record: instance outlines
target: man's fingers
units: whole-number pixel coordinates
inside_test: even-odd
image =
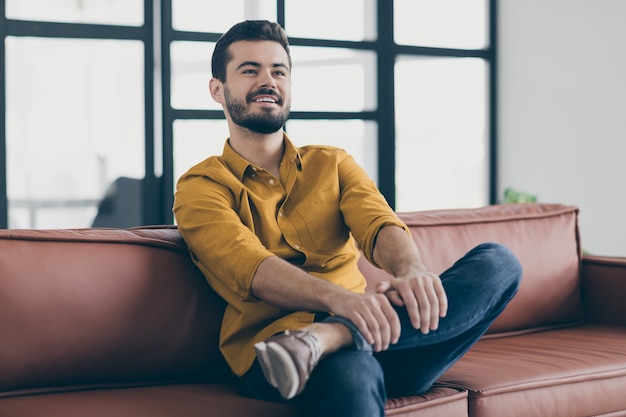
[[[447,315],[448,305],[448,301],[447,296],[445,290],[441,281],[441,279],[439,279],[437,284],[435,287],[435,291],[436,291],[439,302],[439,307],[440,305],[439,312],[439,317],[444,317]]]
[[[390,290],[385,293],[385,294],[391,303],[396,306],[400,307],[404,306],[404,303],[397,290]]]
[[[387,294],[385,299],[381,301],[383,308],[383,313],[385,314],[386,320],[389,326],[389,343],[395,344],[399,339],[401,332],[401,325],[400,320],[397,313],[390,303],[390,299]],[[385,349],[390,345],[386,344],[388,345],[383,348]]]
[[[436,330],[438,327],[440,315],[440,309],[439,300],[434,286],[431,286],[428,290],[428,295],[430,303],[430,312],[429,321],[428,325],[430,330]]]
[[[405,306],[413,327],[420,330],[425,334],[438,328],[440,317],[444,317],[447,313],[447,297],[440,278],[436,274],[430,273],[423,273],[416,277],[408,279],[396,279],[391,281],[390,285],[398,294]]]
[[[390,290],[390,281],[382,281],[376,285],[376,289],[375,289],[377,293],[385,293]]]
[[[353,305],[347,317],[352,321],[362,334],[366,341],[373,346],[374,351],[379,351],[387,349],[390,343],[395,343],[399,338],[401,326],[397,314],[391,305],[385,294],[369,294],[363,296],[358,302]]]
[[[368,330],[372,337],[372,345],[375,351],[380,351],[384,342],[383,340],[384,336],[384,324],[381,326],[376,316],[371,310],[368,308],[363,310],[361,314],[362,314],[367,326]]]
[[[373,336],[370,331],[366,320],[359,314],[356,314],[348,317],[361,333],[364,338],[368,344],[373,345],[375,341]]]
[[[373,333],[375,341],[374,348],[376,351],[385,350],[389,347],[390,343],[395,343],[399,337],[400,329],[400,323],[397,314],[384,294],[379,294],[372,297],[368,298],[369,305],[372,316],[372,328],[369,330]]]
[[[428,299],[424,300],[424,293],[420,280],[405,280],[397,279],[392,282],[392,287],[396,289],[403,302],[412,325],[416,329],[423,329],[423,320],[425,317],[427,323],[430,316],[429,304]]]

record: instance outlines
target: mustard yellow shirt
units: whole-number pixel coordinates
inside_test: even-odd
[[[307,146],[297,149],[285,134],[285,150],[280,169],[280,180],[261,168],[250,163],[233,150],[227,141],[221,156],[210,157],[190,169],[178,181],[173,210],[180,233],[189,247],[192,259],[205,276],[209,284],[227,303],[220,334],[220,349],[234,373],[240,377],[248,370],[255,358],[253,344],[281,331],[305,327],[314,320],[314,312],[300,312],[284,311],[255,298],[251,292],[251,282],[260,263],[267,257],[278,256],[315,276],[356,292],[364,292],[366,281],[357,266],[359,252],[354,241],[373,264],[372,253],[377,233],[385,225],[397,225],[409,231],[397,217],[366,173],[344,150],[327,146]]]

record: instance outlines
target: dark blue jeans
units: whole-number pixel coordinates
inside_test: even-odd
[[[351,329],[355,342],[354,348],[329,355],[318,364],[312,373],[303,393],[289,401],[285,401],[276,390],[267,383],[257,362],[241,379],[244,394],[260,399],[301,404],[314,416],[370,417],[383,416],[386,398],[424,393],[447,370],[481,337],[517,292],[522,273],[519,261],[509,249],[497,243],[485,243],[474,248],[440,276],[449,301],[447,317],[441,319],[437,330],[424,334],[412,327],[408,315],[403,307],[396,308],[402,324],[400,340],[386,351],[374,353],[355,326],[348,320],[338,317],[328,317],[324,321],[341,322]]]

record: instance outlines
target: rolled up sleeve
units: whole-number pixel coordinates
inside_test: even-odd
[[[398,226],[410,234],[408,227],[399,219],[382,194],[378,190],[374,181],[369,178],[367,174],[356,162],[352,157],[347,155],[339,164],[339,173],[341,192],[340,208],[345,221],[367,260],[375,266],[380,267],[373,259],[373,252],[377,235],[381,228],[390,225]]]

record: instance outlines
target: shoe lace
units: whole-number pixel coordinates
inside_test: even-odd
[[[291,333],[293,336],[303,342],[309,349],[311,353],[309,360],[309,365],[311,369],[316,365],[320,358],[321,354],[321,343],[318,337],[313,333],[306,330],[300,330],[295,332]]]

